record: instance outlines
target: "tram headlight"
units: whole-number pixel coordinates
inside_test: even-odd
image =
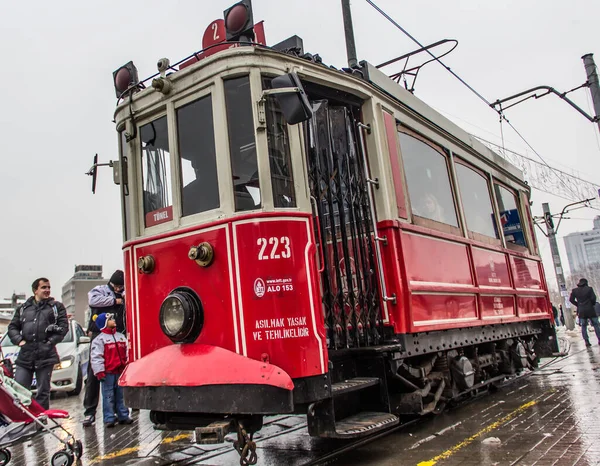
[[[163,302],[160,309],[159,319],[162,330],[173,342],[180,343],[186,343],[193,342],[199,335],[203,325],[203,311],[201,303],[194,291],[186,288],[179,288],[172,291]]]

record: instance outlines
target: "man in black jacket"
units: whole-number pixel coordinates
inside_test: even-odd
[[[49,280],[43,277],[35,280],[32,285],[33,296],[16,309],[8,328],[8,335],[13,344],[18,345],[20,349],[16,362],[15,381],[30,390],[34,373],[36,378],[37,388],[36,400],[44,409],[49,409],[50,387],[51,376],[55,364],[60,362],[56,348],[56,344],[62,341],[68,330],[68,322],[66,310],[62,303],[54,300],[50,295],[51,286]]]
[[[596,296],[592,288],[588,286],[588,282],[586,278],[581,278],[576,288],[572,290],[569,301],[577,307],[577,315],[580,319],[583,339],[585,340],[586,347],[592,346],[589,340],[587,328],[588,326],[588,321],[591,321],[600,345],[600,326],[595,311],[594,306],[596,302]]]

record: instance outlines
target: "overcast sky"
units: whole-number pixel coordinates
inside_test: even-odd
[[[6,69],[0,78],[1,92],[0,132],[4,149],[0,161],[0,197],[2,204],[2,226],[0,230],[0,298],[22,290],[30,294],[30,281],[41,275],[51,278],[56,298],[77,264],[103,264],[107,278],[115,268],[122,268],[120,210],[117,186],[113,185],[109,169],[100,169],[96,196],[91,194],[89,177],[84,176],[96,152],[103,162],[117,157],[117,140],[112,119],[115,103],[111,72],[132,59],[143,77],[154,74],[156,60],[166,55],[173,63],[199,49],[205,27],[233,3],[226,0],[125,3],[119,1],[85,2],[70,0],[51,2],[36,0],[6,4],[0,17],[0,43]],[[539,85],[550,85],[562,91],[581,85],[586,77],[580,56],[592,52],[600,65],[600,1],[578,0],[567,3],[554,0],[454,1],[421,1],[378,0],[377,4],[425,45],[446,38],[459,40],[459,47],[443,61],[490,101]],[[584,178],[600,184],[600,140],[598,129],[555,96],[536,101],[531,100],[507,112],[507,117],[543,157],[553,166],[579,170]],[[254,20],[265,20],[267,43],[274,44],[294,34],[303,38],[306,52],[319,53],[326,63],[341,67],[346,63],[340,0],[254,0]],[[500,143],[498,116],[436,63],[422,69],[415,94],[471,133]],[[417,47],[363,0],[352,1],[358,56],[375,64],[411,51]],[[591,228],[595,210],[585,209],[571,215],[576,218],[562,223],[559,235]],[[550,202],[553,211],[559,211],[568,201],[534,191],[534,214],[541,214],[541,202]],[[527,147],[510,129],[505,128],[506,147],[525,153]],[[592,113],[588,90],[580,90],[570,95],[584,110]],[[550,257],[546,239],[540,238],[545,261]],[[567,264],[562,240],[563,262]]]

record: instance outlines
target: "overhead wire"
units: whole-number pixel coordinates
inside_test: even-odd
[[[564,182],[556,172],[555,168],[549,165],[545,160],[532,146],[505,116],[502,111],[495,108],[491,102],[486,99],[483,95],[478,92],[448,66],[441,61],[438,57],[428,50],[425,50],[429,55],[458,80],[481,100],[487,104],[491,108],[498,113],[501,121],[505,121],[525,143],[540,159],[549,169],[555,172],[560,183],[577,198],[577,194],[568,184]],[[372,0],[365,0],[371,6],[420,47],[423,48],[425,47],[412,35],[392,18]],[[502,139],[504,139],[503,131],[502,133]]]

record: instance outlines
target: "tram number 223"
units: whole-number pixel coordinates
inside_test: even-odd
[[[260,250],[258,254],[258,260],[288,259],[291,257],[290,240],[286,235],[279,238],[275,237],[266,238],[262,237],[258,238],[257,245],[260,246]]]

